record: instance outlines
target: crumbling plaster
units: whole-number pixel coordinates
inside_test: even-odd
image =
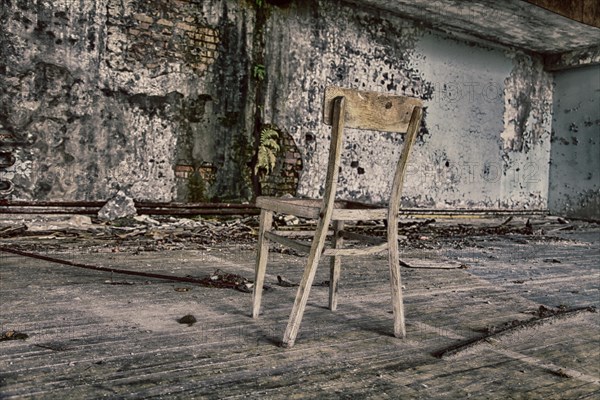
[[[322,193],[330,129],[322,125],[321,106],[325,85],[335,85],[421,97],[425,101],[426,113],[408,173],[402,204],[417,207],[538,209],[546,207],[552,95],[552,76],[543,70],[543,57],[478,39],[462,39],[436,30],[429,25],[381,9],[368,9],[338,1],[271,1],[264,28],[256,24],[255,2],[226,0],[203,2],[190,0],[145,2],[134,0],[98,0],[93,2],[5,0],[0,40],[3,51],[0,103],[1,130],[23,138],[25,144],[15,149],[17,164],[2,173],[16,184],[11,199],[62,200],[105,200],[121,189],[136,199],[161,201],[248,200],[252,195],[249,179],[257,114],[261,123],[272,124],[295,143],[292,153],[300,152],[302,169],[296,193],[315,197]],[[401,138],[391,134],[348,132],[340,183],[342,197],[379,202],[386,200],[389,189],[385,182],[398,157]],[[256,54],[264,55],[265,76],[260,79],[253,74]],[[264,52],[254,50],[257,34],[263,35]]]
[[[554,105],[554,123],[552,133],[552,152],[549,178],[550,182],[549,209],[554,213],[576,217],[599,219],[600,213],[600,65],[595,65],[556,73],[555,84],[556,101]]]
[[[292,9],[273,15],[271,28],[277,65],[285,65],[285,71],[302,71],[277,76],[272,84],[266,112],[276,124],[289,130],[303,152],[305,167],[298,190],[299,194],[311,197],[318,196],[323,189],[330,129],[323,126],[320,112],[323,90],[326,85],[337,85],[420,97],[425,101],[426,117],[408,170],[403,201],[405,206],[455,208],[516,208],[541,209],[547,206],[547,176],[552,96],[552,76],[543,71],[543,58],[486,42],[467,42],[447,37],[418,24],[380,11],[351,9],[338,2],[321,2],[313,8]],[[389,134],[349,132],[344,149],[339,192],[340,197],[379,202],[386,201],[389,191],[389,173],[395,165],[401,141],[397,136]]]
[[[175,174],[176,165],[218,167],[211,186],[206,185],[196,197],[250,198],[252,194],[238,172],[251,125],[246,110],[249,100],[247,79],[249,38],[253,15],[250,8],[235,1],[166,1],[146,2],[133,0],[57,1],[7,0],[2,3],[0,37],[2,75],[0,79],[0,127],[3,136],[11,136],[21,143],[12,149],[18,161],[2,175],[14,183],[15,189],[11,195],[14,200],[105,200],[121,189],[136,199],[160,201],[189,200],[188,179],[178,180]],[[217,51],[220,41],[225,51]]]

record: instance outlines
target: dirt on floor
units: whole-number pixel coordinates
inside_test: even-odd
[[[337,312],[327,309],[329,271],[326,265],[318,269],[296,345],[291,350],[279,347],[306,259],[273,244],[269,260],[260,318],[251,318],[251,292],[258,225],[256,216],[184,218],[141,216],[106,223],[86,216],[27,216],[4,217],[0,222],[1,307],[0,352],[0,397],[12,398],[224,398],[449,398],[534,399],[597,398],[600,392],[598,362],[598,264],[599,224],[542,215],[483,218],[478,216],[403,218],[399,224],[407,334],[405,339],[394,338],[386,254],[344,261]],[[314,227],[314,221],[278,217],[277,228],[300,233]],[[382,222],[347,226],[351,230],[383,237],[387,226]],[[142,276],[119,275],[117,269]]]
[[[202,249],[230,244],[252,246],[256,243],[258,227],[258,216],[235,216],[184,218],[145,215],[119,219],[108,222],[82,215],[62,216],[27,215],[0,219],[0,243],[22,250],[60,251],[75,246],[86,252],[105,252],[134,251],[141,252],[186,249]],[[437,249],[450,246],[456,249],[479,247],[486,238],[503,237],[519,242],[564,240],[559,233],[588,229],[600,226],[599,222],[571,221],[558,217],[540,215],[527,217],[511,216],[500,218],[461,217],[457,215],[452,218],[425,218],[405,219],[399,222],[398,227],[401,247],[407,249]],[[275,218],[275,229],[295,231],[307,231],[314,228],[316,221],[296,218],[291,219],[280,216]],[[347,230],[383,237],[387,228],[384,220],[347,225]]]

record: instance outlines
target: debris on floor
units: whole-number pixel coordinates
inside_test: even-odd
[[[242,276],[237,274],[227,273],[217,268],[209,277],[201,279],[201,282],[204,286],[218,288],[232,288],[245,293],[251,293],[253,289],[254,283]],[[267,285],[263,285],[263,289],[268,290],[271,288]]]
[[[135,282],[131,281],[119,281],[108,280],[104,281],[105,284],[116,285],[135,285]]]
[[[85,252],[114,252],[127,251],[140,252],[189,249],[208,250],[214,246],[236,244],[251,247],[255,246],[258,227],[258,216],[226,216],[183,218],[160,215],[156,216],[138,215],[106,220],[81,215],[67,216],[45,215],[33,215],[20,218],[16,216],[0,221],[0,241],[25,251],[44,247],[45,251],[61,250],[72,240],[86,239]],[[598,224],[593,222],[569,221],[556,217],[540,215],[527,217],[511,216],[503,221],[473,218],[406,219],[399,222],[398,227],[401,247],[412,249],[440,249],[449,245],[456,249],[480,247],[495,237],[505,237],[518,243],[526,244],[533,240],[552,241],[567,228],[574,230]],[[275,221],[275,228],[295,232],[309,231],[314,229],[316,221],[304,219],[290,219],[280,215]],[[385,221],[368,221],[347,226],[348,231],[383,237],[387,231]],[[296,255],[301,255],[275,244],[273,251]],[[559,259],[547,259],[549,263],[560,263]],[[450,268],[460,268],[459,264]]]
[[[178,319],[177,322],[181,324],[186,324],[189,326],[191,326],[197,322],[196,316],[189,314],[186,315]]]
[[[573,309],[568,309],[564,306],[556,309],[552,309],[541,305],[533,314],[535,316],[526,321],[514,320],[510,321],[499,326],[493,326],[477,331],[484,332],[483,336],[470,339],[434,353],[435,356],[441,358],[447,358],[468,350],[472,350],[477,346],[489,343],[493,339],[497,340],[522,330],[536,328],[540,327],[546,324],[552,323],[569,318],[574,318],[586,313],[598,313],[597,309],[593,306],[585,307],[580,307]]]
[[[285,278],[280,275],[277,275],[278,285],[282,287],[296,287],[300,285],[297,283],[292,282],[289,280]],[[325,280],[320,282],[316,282],[311,285],[314,287],[328,287],[330,286],[330,282],[329,280]]]
[[[572,376],[564,371],[562,368],[560,368],[556,370],[550,369],[546,370],[550,373],[557,376],[565,378],[572,378]]]
[[[7,330],[0,335],[0,341],[15,340],[24,340],[28,338],[29,336],[25,333],[13,330]]]
[[[41,248],[50,251],[63,249],[72,240],[86,239],[85,252],[114,252],[127,251],[142,252],[187,249],[209,250],[213,246],[225,243],[253,244],[256,239],[257,220],[254,216],[234,218],[199,219],[167,217],[163,216],[155,218],[145,215],[121,218],[110,221],[105,221],[81,215],[61,216],[36,215],[8,219],[0,221],[0,238],[5,243],[22,250],[31,250]]]
[[[23,234],[26,230],[27,232],[27,226],[23,224],[19,224],[19,225],[12,226],[8,226],[1,228],[0,229],[0,238],[5,238],[13,236],[17,236]]]
[[[279,275],[277,275],[278,285],[284,287],[294,287],[299,285],[296,283],[294,283]]]
[[[231,397],[244,397],[240,387],[272,387],[266,376],[282,377],[274,391],[301,381],[302,387],[355,388],[354,397],[370,393],[387,393],[389,397],[456,398],[489,396],[489,382],[502,382],[494,388],[494,397],[550,398],[555,394],[570,398],[594,397],[598,387],[598,314],[576,308],[598,304],[598,269],[597,254],[600,225],[573,220],[565,224],[552,217],[515,215],[510,218],[403,218],[398,226],[404,262],[415,268],[402,268],[407,320],[407,339],[394,339],[386,253],[343,262],[338,311],[331,313],[327,306],[328,265],[321,265],[314,278],[314,287],[300,334],[299,351],[282,351],[279,347],[306,259],[280,253],[274,243],[265,281],[275,289],[263,298],[261,318],[251,318],[252,296],[218,288],[249,292],[253,289],[257,217],[179,218],[152,215],[124,218],[108,222],[46,215],[0,219],[0,260],[2,276],[2,313],[4,328],[29,333],[27,341],[0,342],[7,367],[0,380],[17,395],[67,388],[70,398],[84,398],[102,382],[103,396],[120,396],[136,389],[148,395],[185,397],[198,387],[207,388],[199,397],[215,394],[214,385]],[[347,225],[352,232],[386,234],[385,223]],[[431,354],[457,344],[453,362],[441,362]],[[308,231],[315,222],[301,219],[298,225],[279,225],[277,229]],[[154,276],[124,276],[116,268]],[[70,266],[56,265],[57,259],[71,262]],[[105,266],[104,270],[74,268]],[[25,253],[44,255],[38,260]],[[452,359],[451,350],[441,358]],[[20,254],[3,250],[21,249]],[[344,398],[344,391],[332,395]],[[204,385],[196,385],[200,375]],[[279,287],[285,281],[292,287]]]
[[[118,193],[101,208],[98,213],[98,218],[107,221],[112,221],[121,218],[131,217],[135,216],[137,212],[133,198],[129,197],[122,191],[118,191]]]

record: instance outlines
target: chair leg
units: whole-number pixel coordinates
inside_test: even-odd
[[[401,279],[400,272],[399,258],[397,220],[388,220],[388,230],[387,237],[388,241],[390,280],[391,287],[392,301],[394,320],[394,337],[404,338],[406,334],[404,311]]]
[[[331,311],[335,311],[337,308],[337,302],[338,286],[341,270],[341,256],[331,256],[330,263],[329,302],[329,307]],[[340,234],[344,226],[344,221],[334,221],[334,227],[333,248],[341,248],[343,245],[343,238]]]
[[[259,314],[262,296],[263,285],[268,257],[269,247],[269,242],[264,233],[272,229],[273,211],[261,210],[260,219],[258,243],[257,256],[255,270],[255,277],[253,291],[253,304],[252,317],[257,318]]]
[[[312,284],[314,279],[319,261],[322,253],[327,233],[329,222],[321,219],[317,227],[302,279],[300,283],[290,317],[283,338],[282,343],[283,347],[293,347],[300,325],[307,302]]]

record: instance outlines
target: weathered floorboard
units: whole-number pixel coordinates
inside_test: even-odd
[[[298,283],[305,259],[272,251],[265,283],[273,288],[264,292],[261,317],[251,319],[251,295],[230,289],[215,289],[189,284],[115,275],[111,275],[0,253],[0,317],[2,332],[12,329],[28,334],[28,339],[0,341],[0,397],[7,398],[218,398],[439,398],[543,399],[598,398],[600,373],[600,314],[595,313],[508,336],[447,360],[436,358],[433,353],[482,334],[481,330],[513,321],[531,319],[540,306],[599,306],[600,273],[597,254],[600,237],[582,232],[562,236],[565,240],[524,244],[507,238],[481,237],[482,247],[409,250],[400,258],[419,269],[402,268],[408,338],[394,339],[386,258],[372,255],[342,266],[337,312],[328,311],[328,287],[313,286],[296,344],[291,350],[278,347],[295,295],[295,288],[277,286],[277,274]],[[247,246],[161,252],[87,253],[81,244],[51,254],[91,264],[201,278],[217,269],[253,278],[254,250]],[[322,260],[314,282],[329,280],[328,260]],[[198,320],[192,327],[177,323],[177,318],[192,313]],[[438,265],[454,265],[467,264],[467,269],[426,269]]]

